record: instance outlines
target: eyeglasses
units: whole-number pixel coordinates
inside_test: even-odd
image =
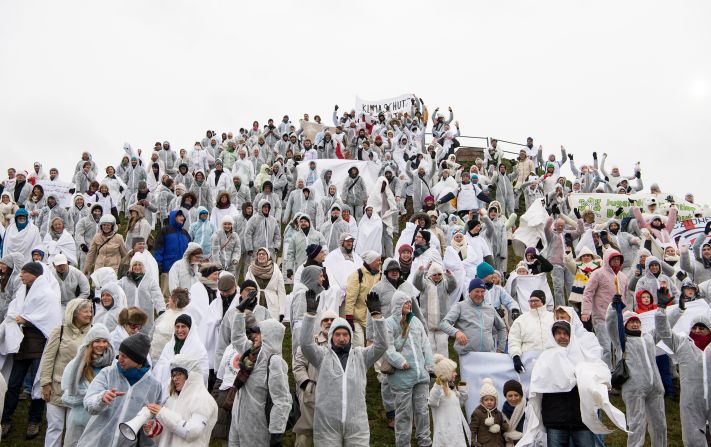
[[[538,303],[542,303],[542,301],[540,299],[536,298],[534,299],[530,299],[528,300],[529,304]]]

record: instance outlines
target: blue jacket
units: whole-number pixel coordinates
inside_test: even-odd
[[[192,222],[189,228],[189,234],[191,237],[191,241],[195,242],[201,245],[203,252],[207,255],[209,255],[211,250],[211,242],[212,236],[215,231],[215,228],[209,219],[203,222],[199,220],[200,213],[209,211],[206,208],[202,206],[198,208],[198,220]]]
[[[182,211],[178,210],[172,210],[169,215],[169,225],[162,227],[158,233],[155,241],[153,254],[159,268],[160,272],[168,272],[174,263],[182,258],[188,244],[191,240],[188,232],[183,229],[183,225],[175,221],[178,214],[183,215]]]

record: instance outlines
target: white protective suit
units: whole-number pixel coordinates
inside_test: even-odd
[[[285,433],[288,416],[293,404],[288,382],[288,365],[281,356],[285,328],[278,320],[268,319],[259,323],[262,341],[262,345],[253,369],[246,382],[239,391],[234,403],[229,438],[229,447],[269,447],[271,434],[281,434]],[[268,421],[265,411],[267,392],[271,397],[273,404]]]
[[[645,443],[645,434],[648,428],[653,446],[666,446],[667,442],[664,389],[655,360],[656,344],[661,340],[658,334],[654,330],[639,336],[626,335],[625,354],[629,372],[629,377],[621,387],[621,393],[625,404],[628,420],[629,431],[627,447],[643,447]],[[616,350],[620,350],[620,339],[617,324],[617,314],[613,307],[609,305],[606,317],[607,331]]]
[[[316,329],[317,317],[308,313],[304,318],[301,336],[301,349],[307,360],[319,369],[317,382],[314,421],[314,445],[333,446],[369,446],[370,435],[365,399],[366,377],[367,371],[383,354],[387,350],[385,320],[381,319],[374,319],[373,324],[375,335],[373,344],[368,347],[351,347],[345,370],[342,366],[341,361],[331,346],[334,330],[345,327],[352,334],[349,324],[344,318],[336,318],[328,332],[328,346],[316,346],[313,335]]]
[[[661,339],[675,354],[679,365],[680,385],[681,389],[680,406],[683,442],[685,446],[702,446],[707,445],[704,427],[711,421],[709,382],[709,358],[711,354],[710,343],[703,351],[696,346],[694,342],[689,336],[672,332],[666,313],[663,309],[657,309],[655,316],[656,333]],[[704,316],[699,316],[692,319],[691,326],[701,323],[711,328],[711,320]]]
[[[188,371],[188,377],[183,386],[181,392],[170,395],[161,409],[156,416],[156,420],[165,428],[158,442],[158,447],[173,447],[208,446],[212,430],[216,423],[218,411],[217,405],[214,399],[207,390],[201,380],[201,362],[181,352],[170,362],[169,369],[178,367]]]

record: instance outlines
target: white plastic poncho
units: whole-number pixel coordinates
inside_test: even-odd
[[[3,253],[22,253],[25,257],[25,262],[29,262],[32,260],[31,255],[31,250],[42,245],[42,240],[37,226],[28,221],[26,227],[19,231],[14,220],[7,228],[4,239]]]
[[[57,241],[53,240],[49,231],[48,231],[43,240],[43,246],[49,264],[53,262],[55,256],[59,254],[64,254],[71,265],[76,266],[78,265],[77,261],[76,244],[74,239],[65,228]]]
[[[158,444],[161,447],[207,446],[209,444],[211,432],[217,421],[218,408],[216,403],[201,380],[201,374],[202,362],[182,353],[177,355],[169,365],[170,369],[179,367],[188,371],[188,377],[180,393],[171,394],[155,418],[164,428]]]
[[[382,241],[383,231],[383,222],[379,215],[374,211],[370,218],[364,213],[358,225],[358,238],[356,241],[354,251],[361,256],[364,252],[371,250],[380,253],[382,250],[383,245]]]
[[[122,436],[119,430],[119,424],[134,418],[147,403],[162,403],[162,386],[153,376],[149,370],[132,387],[127,380],[120,372],[118,368],[118,363],[114,362],[112,365],[101,370],[88,387],[84,400],[84,406],[88,413],[92,415],[77,445],[79,447],[131,447],[137,444]],[[116,398],[111,404],[107,405],[102,400],[105,393],[112,389],[126,394]]]
[[[545,224],[549,216],[543,204],[543,200],[535,200],[525,213],[520,218],[520,224],[513,236],[512,243],[515,254],[520,257],[523,257],[526,248],[536,246],[539,240],[543,243],[544,250],[547,245],[544,229]]]
[[[6,318],[0,326],[0,363],[3,374],[9,374],[12,366],[12,358],[9,354],[18,353],[24,334],[15,320],[15,316],[20,316],[41,331],[46,339],[57,326],[62,324],[64,313],[61,307],[61,295],[58,283],[48,266],[42,264],[44,271],[42,275],[38,276],[28,291],[26,287],[22,286],[17,291],[15,297],[9,306]],[[41,390],[39,384],[39,374],[36,374],[31,396],[35,399],[41,398]]]
[[[345,293],[348,276],[362,266],[363,262],[360,256],[356,253],[352,253],[353,257],[353,261],[346,260],[343,255],[339,247],[329,253],[326,257],[323,264],[328,273],[330,286],[325,296],[327,300],[322,306],[324,310],[329,309],[333,310],[337,312],[339,307],[345,298]]]
[[[93,321],[94,324],[100,323],[104,325],[109,331],[113,331],[118,324],[118,319],[120,311],[127,307],[125,293],[119,287],[117,283],[112,282],[101,287],[99,296],[104,293],[108,293],[112,296],[113,300],[111,307],[107,310],[100,302],[96,307],[95,315]]]
[[[612,433],[597,417],[597,411],[602,409],[611,421],[621,430],[626,431],[625,415],[609,402],[608,389],[611,377],[610,370],[600,357],[593,358],[577,340],[577,323],[572,321],[570,341],[567,347],[561,347],[551,338],[547,347],[534,363],[529,388],[529,399],[526,411],[526,425],[523,437],[516,445],[520,447],[546,445],[547,441],[545,428],[542,424],[541,415],[542,394],[566,392],[570,391],[577,385],[580,398],[580,409],[582,421],[593,433],[600,434]]]
[[[203,375],[205,387],[207,385],[209,372],[207,351],[200,341],[196,328],[191,328],[180,351],[179,355],[183,355],[195,360],[198,364],[198,368],[195,372]],[[169,392],[171,373],[170,364],[176,357],[174,350],[176,342],[175,335],[170,340],[164,347],[160,357],[153,367],[153,375],[163,386],[164,397],[168,397]]]

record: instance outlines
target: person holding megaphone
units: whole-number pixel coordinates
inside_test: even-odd
[[[207,390],[203,381],[204,367],[202,359],[192,358],[188,355],[183,353],[177,355],[170,361],[170,394],[164,405],[152,402],[145,407],[155,419],[148,420],[143,427],[144,433],[150,433],[150,437],[161,436],[157,442],[159,447],[204,446],[209,444],[211,432],[217,420],[218,407],[215,401]]]
[[[134,418],[143,408],[149,404],[163,401],[162,386],[151,373],[148,358],[150,347],[150,339],[144,334],[139,332],[124,339],[120,345],[118,359],[112,366],[102,369],[89,385],[84,400],[84,407],[91,416],[78,443],[78,447],[126,447],[153,443],[141,429],[136,434],[138,439],[130,440],[123,436],[119,429],[120,424]]]

